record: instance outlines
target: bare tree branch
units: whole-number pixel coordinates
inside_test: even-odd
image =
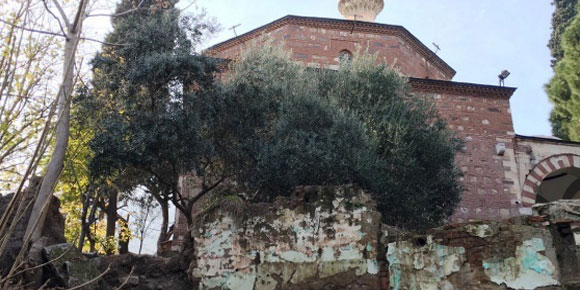
[[[126,44],[116,43],[111,43],[103,41],[98,40],[96,39],[84,37],[79,38],[82,40],[83,40],[95,42],[100,43],[104,45],[115,46],[126,46]]]
[[[45,8],[49,14],[55,18],[63,35],[66,35],[66,33],[59,18],[50,10],[46,2],[46,0],[41,1],[43,2]],[[59,11],[62,15],[62,12],[60,10]],[[56,6],[59,7],[61,6]]]
[[[80,289],[98,281],[99,280],[109,272],[111,268],[110,265],[109,265],[107,269],[102,273],[100,275],[89,281],[80,285],[67,289],[65,290],[73,290]]]
[[[61,15],[61,18],[62,16],[64,22],[67,27],[67,29],[70,28],[70,23],[66,14],[57,0],[53,0],[54,3],[57,9]]]
[[[115,14],[93,14],[85,16],[88,17],[117,17],[132,13],[133,12],[140,10],[148,10],[151,8],[141,8],[142,3],[143,5],[144,0],[141,0],[139,4],[135,8],[127,10],[126,11]]]
[[[11,26],[15,28],[21,29],[25,31],[33,32],[38,33],[50,35],[63,37],[67,37],[66,36],[61,34],[52,32],[39,30],[35,29],[28,28],[11,23],[8,21],[1,19],[0,18],[0,22],[4,23]]]

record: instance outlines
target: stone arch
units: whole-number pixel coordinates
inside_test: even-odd
[[[553,155],[543,160],[534,166],[534,167],[526,177],[522,190],[522,205],[525,207],[530,207],[536,204],[537,197],[541,185],[545,178],[561,170],[572,168],[580,169],[580,156],[573,154],[559,154],[557,155]]]

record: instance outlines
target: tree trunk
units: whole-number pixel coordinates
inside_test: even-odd
[[[89,252],[94,253],[96,253],[96,243],[94,239],[90,236],[87,236],[87,238],[89,241],[90,249],[89,247]]]
[[[157,243],[157,253],[161,252],[162,244],[164,242],[168,240],[168,228],[169,218],[168,201],[165,199],[158,199],[159,204],[160,204],[162,215],[162,223],[161,225],[159,237]]]
[[[106,237],[107,243],[106,254],[110,255],[114,254],[115,250],[113,245],[112,240],[114,240],[116,230],[116,226],[118,217],[117,211],[118,207],[117,206],[118,192],[113,188],[109,188],[109,200],[108,205],[106,209],[107,220],[106,231]]]
[[[129,253],[130,231],[129,226],[130,214],[128,214],[126,219],[123,219],[123,224],[119,232],[118,237],[118,242],[119,254],[127,254]],[[122,219],[121,217],[118,218]]]
[[[194,240],[192,236],[193,214],[192,216],[193,208],[193,207],[195,203],[193,200],[188,200],[186,203],[186,211],[189,213],[185,215],[185,216],[187,220],[188,231],[184,238],[183,245],[183,253],[185,257],[193,257],[194,251]]]
[[[90,195],[92,192],[93,187],[91,186],[90,185],[88,189],[83,196],[83,205],[81,215],[81,232],[79,238],[78,245],[78,249],[82,252],[84,246],[85,238],[88,232],[88,219],[90,203]]]
[[[140,240],[138,254],[141,254],[146,231],[147,229],[147,222],[151,208],[152,207],[148,206],[146,212],[145,217],[142,222],[143,223],[140,228]],[[158,249],[159,251],[159,246]]]
[[[29,241],[33,243],[41,238],[47,211],[46,209],[49,204],[55,187],[62,171],[70,133],[70,103],[68,99],[72,92],[74,83],[74,65],[79,33],[83,19],[86,6],[86,0],[81,0],[75,20],[67,29],[67,36],[64,48],[64,63],[62,87],[59,89],[59,93],[57,101],[57,118],[55,144],[43,181],[33,207],[26,229],[25,236],[30,238]]]

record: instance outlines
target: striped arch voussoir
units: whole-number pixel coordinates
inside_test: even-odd
[[[541,183],[545,177],[558,170],[573,167],[580,168],[580,156],[572,154],[561,154],[551,156],[543,160],[534,167],[527,176],[522,189],[522,203],[524,207],[532,207],[536,202],[536,197]]]

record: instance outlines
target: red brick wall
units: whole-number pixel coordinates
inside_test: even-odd
[[[450,128],[456,131],[459,138],[464,141],[464,151],[456,156],[456,161],[464,175],[463,180],[465,190],[460,204],[454,217],[454,221],[462,221],[472,219],[496,219],[519,215],[518,210],[520,206],[516,202],[519,197],[509,190],[517,180],[506,179],[506,171],[516,170],[505,166],[506,161],[511,161],[512,156],[508,154],[499,157],[496,150],[496,144],[502,142],[506,144],[506,152],[513,148],[512,141],[514,132],[510,109],[509,99],[503,98],[498,98],[470,95],[440,94],[436,91],[429,92],[417,92],[433,94],[433,97],[442,117],[448,121]]]
[[[290,24],[271,31],[267,35],[275,41],[283,43],[284,47],[291,51],[294,58],[308,66],[315,67],[333,68],[337,66],[339,53],[345,49],[354,54],[359,48],[363,51],[367,49],[371,53],[377,53],[380,60],[392,65],[406,75],[412,77],[423,78],[428,77],[432,79],[450,80],[452,76],[446,74],[431,64],[426,69],[427,60],[406,41],[398,36],[373,33],[354,32],[310,27]],[[241,46],[234,46],[221,51],[209,51],[214,56],[229,59],[237,59],[245,45],[253,45],[251,40]]]

